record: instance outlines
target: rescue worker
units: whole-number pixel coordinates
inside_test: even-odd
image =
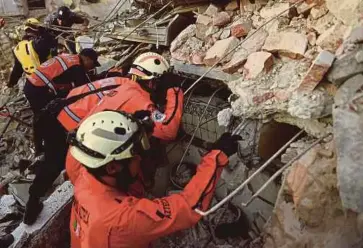
[[[24,72],[28,77],[43,63],[49,59],[57,54],[57,42],[44,28],[36,26],[37,23],[39,23],[35,18],[31,18],[26,21],[25,30],[26,34],[24,35],[23,40],[19,42],[13,50],[14,60],[14,64],[7,85],[8,87],[12,87],[17,84]]]
[[[155,123],[152,141],[152,149],[144,157],[142,161],[143,176],[143,182],[147,188],[152,188],[154,181],[153,175],[156,170],[156,166],[163,164],[165,157],[165,148],[162,141],[171,141],[176,138],[179,128],[181,120],[183,108],[183,93],[180,87],[180,82],[168,72],[169,68],[169,64],[164,57],[156,53],[149,52],[142,54],[136,58],[129,72],[129,78],[124,78],[118,77],[109,79],[109,80],[121,85],[115,89],[98,100],[95,96],[89,96],[90,101],[86,100],[76,102],[62,110],[58,117],[59,121],[67,131],[75,129],[85,116],[104,110],[121,110],[130,113],[134,113],[140,110],[146,110],[152,112],[152,119]],[[154,93],[159,90],[156,88],[162,88],[164,92],[162,98],[166,99],[165,111],[159,110],[153,98]],[[75,175],[80,167],[73,167]]]
[[[45,30],[44,28],[40,26],[41,23],[35,18],[29,18],[25,21],[24,26],[24,31],[25,33],[23,37],[22,36],[22,40],[31,40],[41,35]]]
[[[82,31],[86,31],[88,28],[89,20],[81,15],[77,14],[73,12],[66,6],[59,7],[55,12],[50,14],[45,18],[44,22],[51,30],[53,25],[54,27],[51,32],[55,36],[61,35],[65,40],[65,44],[70,53],[76,54],[76,48],[74,36],[66,34],[74,24],[82,24]],[[64,31],[62,34],[62,29]]]
[[[90,78],[87,74],[88,71],[100,65],[98,61],[98,54],[92,49],[83,49],[79,55],[75,55],[63,54],[55,57],[45,62],[28,77],[24,89],[24,94],[28,100],[33,111],[36,115],[48,103],[55,98],[65,97],[72,88],[91,82]]]
[[[228,165],[228,157],[237,151],[239,136],[232,136],[226,133],[214,144],[212,150],[205,155],[198,167],[196,174],[181,193],[158,199],[151,200],[132,196],[128,190],[136,175],[139,157],[149,148],[147,135],[142,122],[127,114],[115,111],[104,111],[92,115],[86,118],[75,132],[70,133],[70,152],[73,156],[83,167],[78,176],[73,178],[74,190],[74,200],[71,212],[70,230],[71,232],[71,248],[111,248],[115,247],[132,248],[139,248],[148,247],[152,241],[177,231],[193,227],[202,217],[194,211],[195,207],[206,211],[211,201],[216,185],[224,166]]]
[[[24,218],[24,223],[28,225],[33,224],[36,220],[43,207],[40,198],[44,196],[47,190],[50,189],[54,181],[59,175],[64,168],[68,146],[66,142],[66,135],[67,133],[65,129],[57,119],[57,115],[48,114],[45,119],[37,120],[37,129],[41,129],[40,134],[42,138],[44,155],[44,160],[38,162],[37,165],[36,176],[29,190],[29,199],[27,203]],[[100,100],[98,99],[109,91],[105,89],[116,84],[110,79],[104,79],[80,86],[71,90],[69,97],[84,94],[91,93],[96,90],[104,90],[87,96],[80,99],[78,101],[94,105]]]

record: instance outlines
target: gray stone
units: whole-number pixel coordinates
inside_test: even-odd
[[[352,53],[348,54],[343,57],[339,58],[334,62],[332,67],[330,71],[327,75],[327,79],[334,84],[338,86],[339,86],[345,81],[351,77],[355,75],[359,74],[363,72],[363,63],[358,63],[355,56],[360,51],[357,51]]]
[[[341,85],[341,86],[336,93],[334,100],[335,107],[336,106],[341,106],[345,104],[354,96],[355,92],[363,86],[363,74],[359,74],[349,79]]]
[[[27,201],[28,201],[29,195],[29,193],[28,193],[31,183],[27,182],[23,183],[10,183],[9,186],[9,191],[17,200],[22,206],[25,206]]]
[[[337,174],[340,196],[344,208],[360,213],[363,212],[363,141],[363,100],[362,93],[357,90],[351,98],[347,101],[337,105],[333,110],[334,135],[337,153],[337,159],[338,163],[337,168]],[[352,81],[348,83],[356,87],[357,82]],[[349,89],[346,97],[352,93]]]
[[[358,63],[363,63],[363,51],[358,51],[360,52],[356,53],[355,58]]]

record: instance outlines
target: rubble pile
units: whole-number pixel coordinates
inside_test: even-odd
[[[172,42],[170,50],[173,59],[187,64],[211,67],[217,63],[215,70],[238,76],[237,80],[230,81],[226,78],[227,83],[233,94],[230,99],[234,115],[263,119],[267,117],[275,118],[275,120],[299,126],[310,134],[317,137],[325,134],[324,130],[331,130],[331,121],[320,119],[331,115],[331,107],[333,103],[333,97],[337,87],[325,78],[335,59],[335,53],[343,42],[344,36],[353,21],[342,21],[342,17],[333,15],[340,5],[332,0],[326,4],[322,1],[301,1],[295,6],[284,1],[257,1],[253,4],[247,3],[241,8],[237,1],[232,1],[227,5],[210,5],[204,12],[196,13],[196,23],[189,26]],[[353,15],[355,10],[351,9]]]

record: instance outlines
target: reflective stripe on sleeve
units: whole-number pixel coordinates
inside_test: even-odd
[[[81,118],[77,116],[74,112],[70,110],[68,106],[64,107],[64,109],[65,111],[71,119],[78,123],[81,121]]]
[[[63,60],[61,57],[55,57],[55,58],[61,65],[64,71],[68,69],[67,65]]]
[[[92,91],[96,90],[95,86],[92,84],[91,83],[87,84],[87,85],[90,90],[91,91]],[[96,93],[99,99],[102,99],[104,95],[103,94],[102,92],[97,92],[99,93]]]
[[[57,92],[53,85],[52,84],[46,76],[42,74],[39,70],[35,70],[35,72],[34,72],[48,87],[52,90],[53,90],[54,93],[57,94]]]

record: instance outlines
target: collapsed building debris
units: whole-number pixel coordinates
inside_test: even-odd
[[[121,65],[138,53],[155,47],[171,59],[175,72],[189,78],[199,78],[194,84],[188,81],[187,86],[202,83],[186,91],[190,94],[185,106],[183,121],[183,137],[168,151],[170,165],[160,169],[160,178],[177,177],[176,166],[195,166],[208,145],[213,142],[226,130],[236,130],[243,137],[238,154],[233,157],[227,169],[223,172],[213,205],[226,201],[226,197],[237,188],[242,187],[227,204],[223,205],[194,228],[161,240],[160,247],[177,247],[176,242],[185,247],[196,242],[202,247],[263,247],[358,247],[363,240],[361,219],[358,215],[363,210],[360,159],[361,148],[361,100],[363,64],[362,52],[363,30],[361,23],[360,11],[363,5],[361,0],[292,1],[242,0],[223,3],[216,1],[187,1],[172,1],[173,10],[167,10],[165,1],[137,0],[147,10],[121,6],[122,1],[113,1],[107,7],[102,3],[88,4],[78,1],[67,1],[96,19],[88,35],[78,41],[80,48],[92,44],[103,56],[104,61],[102,70]],[[30,142],[30,129],[12,118],[10,124],[2,122],[0,126],[6,132],[0,144],[2,164],[0,175],[4,175],[23,158],[33,158]],[[29,124],[25,101],[7,104],[7,112]],[[11,39],[16,40],[16,34],[10,35],[6,31],[0,33],[6,42],[0,45],[3,58],[11,58]],[[299,129],[304,130],[307,136],[291,144],[281,156],[275,154],[290,138],[299,133]],[[178,180],[171,179],[173,185],[169,192],[182,188],[174,186],[189,180],[193,173],[187,170]],[[49,226],[43,225],[35,231],[19,226],[16,232],[26,232],[27,241]],[[165,187],[170,187],[167,180],[161,180],[156,195],[163,195]],[[68,228],[68,221],[61,221],[57,212],[53,224]],[[61,201],[61,215],[66,216],[70,201]],[[2,81],[6,79],[9,63],[1,64]],[[16,91],[1,89],[13,99],[21,94]],[[233,233],[234,228],[242,231],[232,238],[225,236],[226,231]],[[50,1],[53,9],[65,1]],[[31,241],[33,247],[39,247],[44,241]],[[215,95],[220,86],[228,85],[229,93],[225,88]],[[265,191],[259,190],[266,182],[270,183]],[[334,141],[323,138],[333,133]],[[260,174],[256,174],[262,167],[267,169]],[[199,82],[207,77],[209,84]],[[270,165],[264,164],[274,155]],[[16,248],[25,243],[17,241]],[[46,211],[48,217],[55,213]],[[190,5],[197,2],[203,3],[199,5]],[[102,6],[102,11],[94,11]],[[278,175],[287,169],[283,176]]]

